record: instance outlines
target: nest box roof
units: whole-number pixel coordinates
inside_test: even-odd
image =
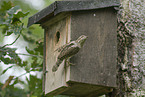
[[[40,24],[47,20],[48,20],[48,18],[52,17],[60,13],[65,12],[75,11],[88,10],[103,8],[110,7],[115,7],[120,5],[120,4],[119,0],[96,0],[94,1],[56,1],[49,6],[37,13],[30,17],[28,21],[28,25],[27,25],[28,27],[34,24]]]

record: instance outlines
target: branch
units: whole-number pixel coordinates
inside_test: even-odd
[[[24,75],[26,75],[26,74],[31,72],[32,70],[33,69],[30,70],[25,73],[24,73],[19,76],[12,79],[13,80],[14,80]]]
[[[3,90],[10,84],[13,79],[14,76],[10,76],[6,81],[4,85],[2,86],[2,90]]]
[[[14,80],[22,76],[26,75],[26,74],[31,72],[33,69],[32,69],[28,71],[27,72],[22,74],[17,77],[16,77],[11,80]]]
[[[7,46],[13,45],[18,39],[20,37],[20,33],[17,38],[16,37],[15,41],[10,44],[7,44],[1,47],[1,48],[5,48]]]
[[[42,59],[44,58],[41,56],[29,54],[17,53],[15,54],[27,56],[38,57]],[[4,47],[0,47],[0,53],[1,52],[7,52],[7,50],[1,50],[1,48],[2,48]]]
[[[21,75],[13,79],[13,80],[18,78],[24,75],[27,75],[25,74],[32,72],[30,71],[25,73],[24,73]]]
[[[41,56],[36,55],[28,54],[17,53],[18,55],[22,55],[29,56],[38,57],[42,59],[44,58]]]

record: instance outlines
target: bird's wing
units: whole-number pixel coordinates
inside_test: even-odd
[[[58,59],[62,59],[62,60],[66,58],[68,58],[72,56],[78,52],[80,48],[75,44],[73,43],[70,45],[65,47],[60,53],[58,57]]]
[[[74,45],[72,44],[76,41],[72,41],[60,47],[53,52],[57,51],[60,52],[65,48],[70,47],[68,46]]]

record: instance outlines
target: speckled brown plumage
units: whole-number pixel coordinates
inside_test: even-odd
[[[53,66],[52,71],[55,72],[56,72],[59,66],[65,58],[66,59],[67,59],[71,57],[77,53],[78,53],[80,49],[83,45],[87,38],[87,36],[83,35],[81,35],[76,41],[72,41],[64,45],[56,50],[56,51],[60,52],[57,58],[57,61],[55,65]]]

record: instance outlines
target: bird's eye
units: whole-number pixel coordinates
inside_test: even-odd
[[[60,32],[58,30],[55,37],[56,37],[56,43],[58,43],[60,38]]]

